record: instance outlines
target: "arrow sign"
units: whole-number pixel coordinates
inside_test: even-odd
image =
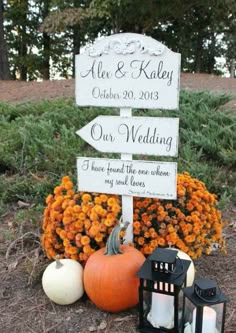
[[[116,194],[133,196],[159,198],[162,199],[176,199],[176,177],[177,163],[173,162],[167,162],[139,161],[135,160],[131,161],[127,160],[105,159],[82,157],[78,157],[77,163],[79,191],[83,191]]]
[[[178,148],[178,140],[179,120],[178,118],[152,117],[132,117],[106,116],[99,116],[84,127],[76,132],[79,136],[96,149],[102,152],[124,153],[141,154],[159,156],[177,156]]]

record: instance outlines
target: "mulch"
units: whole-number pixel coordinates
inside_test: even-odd
[[[0,81],[0,101],[6,101],[15,103],[18,102],[39,101],[46,98],[48,100],[57,98],[74,97],[75,95],[75,81],[71,79],[69,80],[57,80],[38,82],[30,81],[32,82],[16,81]],[[223,93],[231,95],[235,95],[234,104],[236,108],[236,78],[228,78],[205,74],[196,74],[182,73],[181,75],[180,84],[182,89],[196,91],[203,91],[208,90],[217,93]]]
[[[96,308],[89,299],[85,296],[74,304],[65,306],[56,305],[47,298],[43,291],[41,284],[42,274],[49,262],[45,257],[38,243],[38,238],[40,227],[40,220],[38,225],[38,229],[30,230],[30,223],[26,227],[18,226],[14,221],[14,210],[1,219],[0,250],[0,325],[2,333],[65,333],[69,332],[78,333],[100,332],[105,333],[138,333],[138,307],[126,311],[114,314],[102,311]],[[204,255],[194,262],[196,270],[196,276],[208,278],[216,280],[222,291],[231,298],[227,307],[225,333],[236,333],[236,276],[235,272],[236,262],[236,223],[234,219],[236,211],[235,206],[223,210],[224,219],[228,219],[228,224],[224,231],[224,235],[227,241],[228,254],[224,255],[217,250],[213,251],[211,255]],[[19,238],[13,236],[17,234],[26,236]],[[8,233],[9,239],[5,238]]]

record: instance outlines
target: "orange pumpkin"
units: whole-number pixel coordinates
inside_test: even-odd
[[[106,247],[95,252],[90,256],[85,266],[84,273],[84,285],[86,293],[93,303],[100,309],[111,312],[116,312],[124,310],[134,306],[138,303],[138,294],[139,280],[136,275],[137,272],[145,260],[144,255],[139,251],[133,247],[128,245],[120,245],[119,237],[120,229],[120,225],[117,225],[113,230],[108,239]]]

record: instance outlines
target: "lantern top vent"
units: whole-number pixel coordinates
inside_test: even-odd
[[[191,262],[188,260],[184,260],[177,257],[178,251],[165,248],[157,248],[147,259],[143,264],[137,273],[137,276],[142,279],[159,282],[162,282],[174,285],[180,287],[182,286],[186,278],[187,271]]]
[[[157,248],[148,258],[148,260],[154,261],[159,263],[174,264],[175,264],[178,251],[174,250],[168,250],[165,248]]]
[[[197,306],[201,306],[210,305],[227,302],[230,299],[222,293],[217,284],[214,280],[204,279],[197,279],[194,283],[194,285],[190,287],[184,288],[184,293],[191,302]]]
[[[219,289],[216,282],[212,280],[203,279],[199,279],[195,281],[195,285],[194,289],[196,294],[201,298],[209,299],[215,297],[218,293],[219,295]]]

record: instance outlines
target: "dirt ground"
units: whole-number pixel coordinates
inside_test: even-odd
[[[0,81],[0,101],[21,102],[32,101],[36,101],[44,99],[50,99],[68,97],[75,97],[75,82],[72,80],[59,80],[39,82],[8,81]],[[218,92],[234,95],[235,98],[231,107],[236,107],[236,79],[232,78],[224,78],[212,75],[204,74],[194,74],[184,73],[181,74],[180,85],[182,89],[198,91],[210,90],[217,93]]]
[[[21,209],[27,209],[21,205],[12,207],[12,211],[0,217],[0,333],[65,333],[69,332],[78,333],[96,332],[113,333],[130,333],[137,332],[138,316],[138,309],[134,308],[125,312],[114,314],[103,312],[97,309],[85,296],[71,306],[60,306],[53,303],[45,296],[41,286],[41,274],[49,262],[44,256],[39,243],[40,225],[41,221],[39,217],[38,225],[33,229],[29,220],[21,227],[14,220],[15,213]],[[217,281],[222,291],[231,298],[227,308],[225,333],[236,333],[236,223],[235,219],[236,207],[231,206],[223,209],[223,218],[229,222],[224,230],[228,252],[226,256],[215,250],[211,255],[202,257],[195,261],[196,275],[202,277],[211,278]],[[69,80],[37,83],[33,82],[9,82],[0,81],[0,101],[7,101],[15,103],[74,96],[74,80]],[[236,79],[220,78],[204,74],[197,75],[185,74],[181,76],[181,88],[201,91],[208,90],[236,95]],[[236,98],[224,107],[236,112]]]

